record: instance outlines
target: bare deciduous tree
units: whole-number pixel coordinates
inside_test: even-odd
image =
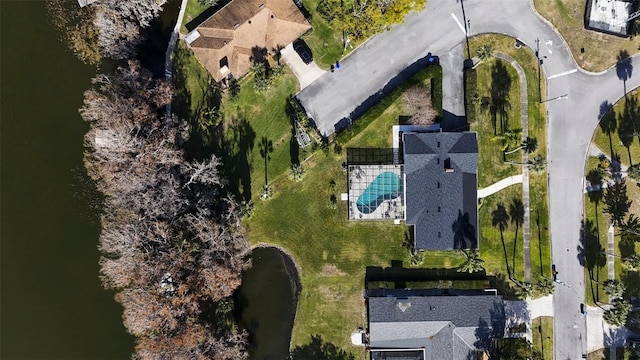
[[[129,332],[138,338],[135,357],[146,359],[173,358],[196,359],[201,358],[246,359],[245,345],[247,336],[233,325],[219,327],[204,320],[201,305],[219,301],[230,296],[241,283],[241,272],[249,265],[244,259],[248,246],[233,199],[223,196],[223,181],[218,173],[219,160],[213,156],[207,160],[188,162],[178,145],[185,140],[185,130],[173,119],[161,119],[162,108],[170,99],[170,88],[165,82],[156,80],[136,62],[129,62],[127,67],[120,68],[112,75],[99,75],[93,80],[94,88],[86,92],[81,115],[91,126],[85,137],[85,165],[88,174],[105,197],[99,248],[103,255],[100,261],[103,286],[117,290],[116,300],[124,307],[123,322]]]
[[[409,122],[414,125],[429,125],[433,124],[437,116],[437,113],[432,105],[431,94],[428,88],[423,85],[417,85],[408,89],[403,93],[403,97],[405,108],[411,115]]]

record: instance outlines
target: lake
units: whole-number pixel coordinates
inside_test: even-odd
[[[0,190],[2,196],[0,237],[2,241],[1,264],[1,315],[2,325],[0,357],[4,359],[21,358],[63,358],[68,359],[129,358],[133,348],[133,338],[127,334],[122,324],[121,308],[113,299],[113,293],[103,289],[98,278],[98,255],[97,246],[99,227],[95,207],[97,196],[85,178],[82,161],[83,137],[87,127],[78,114],[83,92],[89,88],[95,69],[83,65],[67,50],[48,21],[43,1],[1,1],[0,6],[1,60],[1,136],[2,174]]]
[[[297,279],[298,274],[290,260],[281,252],[274,248],[255,248],[251,254],[253,266],[243,274],[242,285],[237,295],[238,305],[241,312],[241,324],[250,332],[250,358],[257,360],[285,359],[288,355],[291,334],[297,302],[294,296],[296,285],[291,279]]]

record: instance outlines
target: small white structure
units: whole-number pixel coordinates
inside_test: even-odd
[[[598,30],[623,36],[627,36],[629,28],[628,22],[634,18],[630,16],[632,2],[619,1],[615,0],[592,0],[587,4],[590,8],[588,12],[589,16],[588,21],[588,27],[594,30]]]
[[[366,334],[364,330],[360,329],[358,331],[351,334],[351,341],[354,346],[364,346],[366,342]]]

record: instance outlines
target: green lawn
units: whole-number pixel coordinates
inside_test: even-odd
[[[181,28],[181,33],[186,34],[187,32],[185,25],[194,19],[208,8],[208,6],[204,6],[197,0],[188,0]]]
[[[488,112],[479,111],[475,122],[471,124],[471,130],[478,133],[479,160],[478,183],[479,188],[483,188],[507,177],[521,173],[520,167],[516,165],[504,164],[502,153],[503,146],[499,137],[501,133],[499,124],[494,125]],[[491,90],[492,70],[498,67],[506,70],[511,84],[508,99],[511,104],[508,119],[510,128],[521,128],[520,115],[521,105],[520,101],[519,80],[517,73],[508,63],[497,59],[491,59],[483,62],[476,69],[478,86],[477,90],[481,97],[488,97]]]
[[[629,166],[630,162],[635,164],[640,162],[640,138],[634,139],[628,150],[623,144],[619,132],[621,115],[627,105],[637,110],[637,102],[640,101],[640,92],[636,89],[628,94],[626,99],[624,98],[614,105],[613,110],[605,116],[596,130],[592,140],[606,155],[611,156],[613,148],[614,159],[619,157],[619,161],[624,165]],[[613,128],[614,130],[608,133],[602,129]]]
[[[206,70],[201,65],[184,41],[178,39],[173,56],[173,74],[172,74],[174,89],[173,111],[182,119],[200,119],[207,109],[219,107],[221,95],[218,90],[214,80]]]
[[[534,283],[540,280],[541,275],[548,278],[551,277],[551,246],[549,226],[549,221],[548,200],[547,196],[541,196],[538,194],[547,194],[547,173],[537,174],[530,172],[530,240],[531,262],[531,279]]]
[[[597,205],[597,213],[595,199],[600,196],[598,192],[594,192],[585,196],[584,236],[584,242],[581,246],[585,257],[585,278],[587,283],[586,290],[586,300],[588,305],[595,305],[596,302],[605,303],[608,301],[607,296],[604,292],[601,283],[607,279],[608,273],[608,269],[606,261],[606,254],[600,253],[607,250],[607,226],[608,216],[603,213],[604,202],[599,201]],[[587,162],[586,171],[587,172],[596,167],[599,159],[590,157]]]
[[[627,98],[620,101],[613,106],[612,110],[604,116],[594,134],[592,140],[603,152],[610,156],[613,151],[614,158],[618,158],[621,163],[625,165],[639,161],[640,157],[640,147],[635,138],[628,150],[622,143],[619,131],[621,119],[626,107],[637,108],[637,102],[640,98],[640,93],[636,89],[628,94]],[[635,297],[640,296],[640,273],[628,270],[623,267],[621,258],[635,253],[640,255],[640,244],[626,245],[620,241],[619,229],[616,229],[615,244],[615,277],[625,283],[627,287],[626,297]],[[629,214],[640,214],[640,189],[634,180],[626,178],[628,199],[632,201]],[[603,248],[607,250],[606,228],[609,215],[604,212],[604,205],[601,200],[597,213],[600,243]],[[585,196],[585,218],[592,224],[596,225],[596,213],[595,204],[589,196]],[[600,293],[600,302],[607,301],[601,286],[594,283],[587,288],[587,301],[592,304],[594,300],[593,292],[596,296]],[[585,174],[596,167],[599,159],[592,157],[587,162]],[[599,273],[606,278],[607,270],[607,264],[596,266],[596,274]],[[609,134],[602,129],[613,129]],[[588,278],[588,269],[585,269]]]
[[[534,155],[539,154],[546,157],[546,121],[544,108],[539,102],[541,92],[544,93],[544,84],[539,83],[537,69],[537,59],[531,51],[524,47],[517,49],[513,46],[514,39],[506,36],[493,34],[478,36],[471,39],[469,45],[472,56],[476,53],[478,47],[489,43],[496,51],[508,54],[518,62],[524,70],[527,81],[529,136],[537,138],[539,146]],[[530,172],[530,188],[531,232],[530,241],[532,273],[530,278],[534,283],[540,280],[541,275],[549,277],[551,269],[551,251],[549,230],[547,184],[547,174]],[[488,273],[507,275],[503,249],[499,230],[493,226],[491,213],[499,202],[507,209],[514,198],[522,198],[522,186],[516,185],[501,191],[482,200],[479,212],[479,218],[481,253],[486,262]],[[471,124],[471,131],[478,131],[479,149],[479,189],[507,177],[522,172],[519,166],[504,164],[502,157],[502,145],[499,137],[495,136],[490,114],[477,110],[476,121]],[[509,127],[514,128],[521,128],[519,78],[516,71],[506,62],[492,58],[481,63],[476,69],[477,82],[474,89],[481,97],[489,96],[493,69],[499,63],[505,66],[510,82],[509,101],[511,105],[509,112]],[[503,234],[508,255],[509,263],[515,277],[519,280],[524,280],[522,240],[522,227],[518,232],[518,238],[515,240],[515,227],[510,223],[508,228]],[[520,151],[510,156],[510,160],[519,161]],[[513,258],[514,241],[516,254]]]
[[[301,268],[302,286],[292,338],[292,346],[303,345],[310,341],[312,335],[321,334],[326,341],[355,354],[357,350],[350,345],[348,334],[359,326],[366,326],[365,311],[362,295],[365,271],[368,266],[389,267],[393,260],[404,261],[408,253],[402,245],[405,238],[405,226],[384,222],[349,222],[345,203],[339,201],[337,209],[330,209],[330,197],[347,191],[346,177],[340,166],[345,160],[345,153],[336,154],[333,150],[326,152],[316,151],[303,164],[307,172],[303,181],[295,182],[286,175],[287,171],[283,171],[278,175],[275,170],[271,174],[275,195],[271,200],[265,202],[254,198],[255,207],[253,216],[246,221],[251,243],[271,243],[283,246],[293,255]],[[401,91],[409,85],[403,85],[395,94],[372,109],[357,122],[368,125],[358,133],[340,137],[342,147],[391,147],[391,126],[398,123],[398,116],[403,113]],[[457,267],[463,260],[460,254],[449,252],[428,252],[423,266],[431,268]],[[422,83],[430,85],[429,76],[439,76],[442,72],[426,69],[410,80],[410,84]],[[335,194],[331,190],[329,183],[333,180],[337,184]]]
[[[554,360],[553,341],[554,337],[553,332],[553,317],[539,317],[532,320],[533,333],[532,337],[534,349],[539,350],[543,356],[543,360]]]
[[[312,50],[315,63],[322,68],[328,70],[331,64],[342,58],[344,54],[343,49],[343,45],[342,34],[337,32],[318,14],[316,9],[320,0],[302,0],[302,4],[311,16],[311,20],[312,30],[308,32],[302,37]]]

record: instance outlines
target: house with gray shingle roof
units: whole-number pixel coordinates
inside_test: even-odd
[[[419,250],[444,250],[478,248],[477,233],[478,224],[477,207],[477,173],[478,149],[476,132],[442,132],[420,133],[403,133],[403,143],[405,186],[405,217],[406,223],[413,226],[415,248]]]
[[[373,360],[384,359],[447,360],[479,359],[490,346],[492,339],[504,337],[505,315],[503,297],[489,292],[452,295],[440,295],[428,296],[420,295],[418,291],[407,290],[402,294],[395,294],[394,296],[368,297],[368,307],[369,325],[368,344]]]

